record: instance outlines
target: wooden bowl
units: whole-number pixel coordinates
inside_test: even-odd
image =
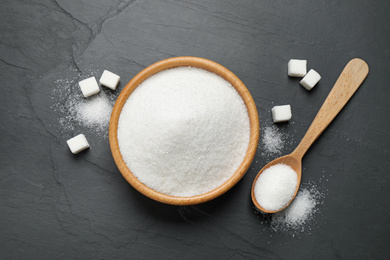
[[[113,157],[118,168],[126,180],[139,192],[152,199],[163,203],[175,205],[192,205],[202,203],[213,199],[223,194],[233,187],[245,174],[254,158],[257,148],[259,137],[259,124],[258,113],[253,99],[248,90],[239,78],[230,71],[221,65],[212,61],[206,59],[194,57],[176,57],[160,61],[147,67],[135,76],[125,87],[120,94],[114,106],[110,120],[109,131],[109,142]],[[250,122],[250,140],[246,154],[241,164],[235,173],[225,182],[217,188],[204,194],[188,197],[183,197],[173,196],[158,192],[147,186],[138,180],[129,169],[123,159],[119,148],[117,135],[118,123],[121,111],[126,101],[137,86],[150,76],[166,69],[182,66],[190,66],[204,69],[214,73],[222,77],[229,82],[235,88],[242,98],[246,106]]]

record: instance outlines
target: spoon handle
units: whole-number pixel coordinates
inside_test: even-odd
[[[348,63],[342,72],[323,104],[305,135],[298,146],[293,153],[298,157],[302,158],[306,152],[314,142],[332,121],[345,105],[356,91],[367,76],[369,68],[366,62],[358,58],[354,58]]]

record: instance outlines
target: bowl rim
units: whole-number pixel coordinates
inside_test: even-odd
[[[255,103],[250,93],[244,84],[238,77],[225,67],[217,63],[207,59],[189,56],[181,56],[162,60],[147,67],[140,72],[132,79],[127,84],[121,92],[116,101],[112,111],[109,126],[109,140],[111,152],[115,162],[119,170],[128,183],[145,196],[162,203],[174,205],[193,205],[209,201],[218,197],[230,190],[245,174],[253,160],[256,152],[260,133],[258,113]],[[120,152],[117,135],[119,118],[123,107],[131,93],[147,78],[161,71],[171,68],[189,66],[204,69],[214,73],[220,76],[229,82],[236,90],[242,98],[247,109],[248,115],[250,122],[250,137],[248,147],[244,158],[240,165],[234,174],[220,186],[215,189],[203,194],[189,197],[182,197],[169,195],[156,191],[142,183],[133,174],[127,166]]]

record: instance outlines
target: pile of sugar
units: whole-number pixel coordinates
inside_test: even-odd
[[[90,98],[82,100],[82,101],[75,104],[72,108],[72,112],[74,112],[76,121],[85,126],[91,127],[104,128],[108,127],[113,106],[108,97],[103,92],[98,95],[96,95]]]
[[[67,98],[63,106],[62,110],[66,112],[66,116],[61,118],[60,122],[63,128],[73,130],[74,125],[80,125],[86,127],[90,131],[95,132],[103,136],[107,136],[109,123],[115,97],[111,95],[110,96],[103,91],[101,91],[98,95],[92,96],[94,97],[85,98],[78,92],[72,92]]]
[[[281,126],[269,125],[262,128],[261,133],[261,144],[258,149],[261,150],[261,155],[266,158],[270,159],[276,155],[281,155],[284,149],[289,148],[294,144],[294,140],[293,135],[289,134],[286,130],[287,126]],[[292,122],[290,126],[294,123]]]
[[[280,154],[282,149],[284,148],[283,134],[274,126],[266,126],[263,131],[264,131],[263,138],[262,136],[263,151],[263,155],[278,154]]]
[[[93,97],[84,98],[77,83],[81,76],[73,78],[65,78],[57,79],[54,83],[53,93],[54,95],[52,99],[56,102],[52,107],[60,116],[59,121],[63,133],[68,135],[69,133],[74,131],[76,126],[80,126],[84,127],[86,131],[95,133],[100,137],[108,138],[108,130],[109,122],[112,110],[116,97],[116,93],[104,89],[97,95],[91,96]]]
[[[290,229],[303,232],[305,228],[305,224],[310,220],[317,211],[317,206],[320,202],[320,198],[324,195],[318,191],[314,185],[309,188],[304,188],[298,192],[297,196],[289,206],[281,212],[277,213],[272,216],[272,226],[274,230],[285,230]]]
[[[134,175],[142,182],[156,191],[175,196],[185,197],[203,194],[216,188],[222,184],[234,174],[243,160],[249,143],[250,126],[246,107],[241,97],[231,84],[219,76],[215,74],[202,69],[190,67],[178,67],[157,73],[140,84],[129,97],[121,112],[118,125],[118,141],[120,150],[125,162]]]
[[[292,198],[295,192],[298,182],[297,174],[290,166],[283,164],[277,164],[264,170],[260,175],[256,182],[254,190],[255,197],[257,201],[263,209],[273,211],[278,210],[284,207]]]

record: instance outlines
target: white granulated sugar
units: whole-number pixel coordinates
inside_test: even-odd
[[[280,212],[273,215],[272,220],[272,226],[274,230],[286,230],[290,229],[298,231],[305,231],[305,225],[308,221],[312,219],[314,214],[318,210],[316,206],[320,203],[320,199],[324,196],[317,189],[313,184],[310,188],[304,188],[298,192],[297,196],[287,208]]]
[[[277,164],[264,170],[260,175],[256,182],[254,190],[255,197],[260,206],[267,210],[273,211],[278,210],[284,207],[292,198],[295,192],[297,186],[298,180],[296,172],[289,166],[284,164]]]
[[[291,132],[295,129],[291,128],[294,123],[287,125],[280,126],[272,124],[268,126],[266,121],[260,131],[260,144],[258,150],[263,158],[270,160],[275,158],[275,156],[279,156],[287,150],[285,149],[289,149],[293,146],[295,146],[294,138]]]
[[[304,190],[300,192],[297,196],[282,215],[283,215],[284,221],[290,225],[294,226],[302,224],[307,219],[309,215],[315,207],[316,203],[314,199],[310,197],[310,195],[309,191],[305,190]]]
[[[114,102],[116,98],[116,94],[111,91],[102,91],[98,94],[88,98],[84,98],[80,91],[77,83],[81,77],[80,74],[78,77],[72,78],[64,78],[58,79],[54,82],[53,93],[54,94],[53,99],[56,103],[52,107],[59,115],[59,121],[62,133],[67,135],[80,126],[84,129],[81,131],[91,132],[100,137],[107,138],[109,122]],[[94,74],[88,74],[87,76],[98,74],[98,72],[94,72]]]
[[[282,149],[284,148],[284,142],[283,140],[284,138],[282,133],[277,127],[273,126],[266,126],[263,131],[262,140],[263,155],[278,154],[280,154]]]
[[[74,93],[68,96],[67,100],[64,105],[64,110],[67,111],[67,115],[61,119],[60,118],[60,123],[62,123],[64,128],[69,128],[76,124],[76,125],[80,125],[85,127],[89,130],[98,133],[99,135],[106,136],[108,135],[108,130],[109,122],[114,102],[114,98],[109,96],[102,91],[101,93],[92,97],[85,99],[79,95]]]
[[[113,106],[107,96],[103,95],[98,95],[100,96],[93,97],[88,100],[75,104],[76,120],[83,125],[87,126],[92,127],[104,128],[108,126]]]
[[[139,85],[129,97],[121,112],[118,125],[118,141],[120,150],[124,160],[131,171],[139,180],[156,191],[175,196],[186,197],[206,193],[218,187],[234,174],[243,160],[248,147],[250,130],[249,119],[245,105],[241,97],[231,84],[219,76],[215,74],[202,69],[190,67],[178,67],[160,72],[152,76]]]

